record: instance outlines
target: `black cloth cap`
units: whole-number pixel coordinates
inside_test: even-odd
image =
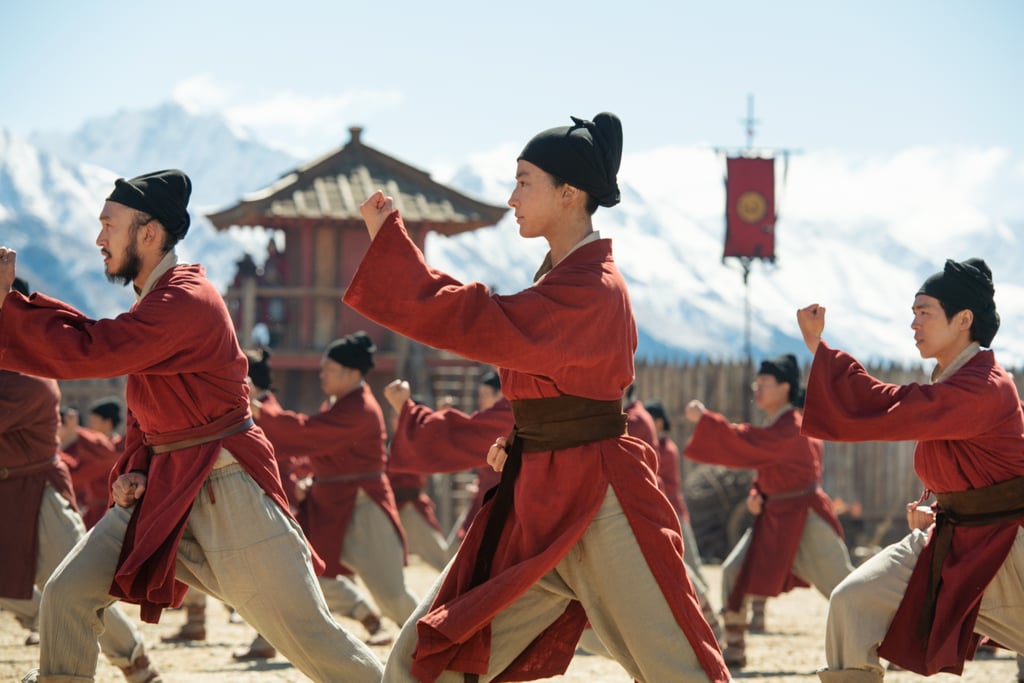
[[[790,402],[799,407],[802,403],[802,390],[800,386],[800,367],[794,354],[784,354],[762,362],[756,374],[761,375],[772,375],[779,383],[788,382],[790,386],[788,397]]]
[[[327,357],[346,367],[357,369],[364,374],[374,367],[374,360],[373,355],[377,350],[371,338],[363,331],[357,331],[334,341],[328,347],[326,353]]]
[[[122,410],[120,402],[116,399],[111,398],[100,400],[90,406],[89,412],[97,415],[103,418],[111,420],[113,426],[116,427],[122,422]]]
[[[119,178],[115,182],[115,187],[107,199],[146,213],[160,222],[166,230],[178,240],[184,237],[190,225],[190,217],[187,209],[192,187],[191,181],[185,173],[176,169],[168,169],[138,176],[130,179]]]
[[[933,297],[944,304],[944,309],[950,314],[965,310],[971,310],[974,315],[974,322],[971,329],[972,337],[984,347],[989,347],[1000,326],[1000,320],[994,301],[994,287],[991,271],[983,259],[971,258],[960,263],[947,258],[943,271],[930,276],[916,293]]]
[[[609,207],[616,205],[620,200],[617,176],[621,160],[623,136],[620,119],[612,113],[605,112],[595,115],[593,122],[572,116],[573,125],[552,128],[538,134],[526,144],[518,159],[530,162],[559,179],[586,192],[602,206]]]
[[[500,377],[497,372],[493,371],[488,371],[481,375],[478,383],[487,385],[500,392],[501,386]]]
[[[271,372],[268,361],[270,354],[269,350],[262,347],[256,350],[247,350],[245,353],[248,364],[248,369],[247,373],[253,384],[258,389],[264,391],[270,390],[272,382],[271,377]]]
[[[663,403],[659,400],[652,400],[645,403],[644,406],[650,415],[655,419],[660,418],[663,422],[665,431],[671,431],[671,424],[663,405]]]

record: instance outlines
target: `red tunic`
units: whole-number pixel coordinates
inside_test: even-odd
[[[813,511],[832,526],[838,535],[842,536],[842,529],[828,496],[819,487],[822,468],[823,443],[800,434],[801,416],[796,409],[788,409],[768,427],[755,427],[748,424],[732,424],[723,416],[712,411],[705,411],[684,451],[685,456],[698,462],[756,470],[755,485],[766,499],[762,512],[756,519],[747,553],[730,600],[729,610],[739,609],[740,603],[732,597],[749,594],[771,597],[808,584],[792,574],[791,568],[799,546],[808,510]],[[772,495],[780,495],[780,500],[773,500]]]
[[[100,432],[80,426],[77,431],[75,440],[62,450],[69,457],[68,464],[71,474],[77,500],[86,528],[90,529],[105,513],[110,503],[109,474],[122,452],[112,440]]]
[[[396,506],[399,510],[407,505],[412,506],[428,523],[434,529],[439,533],[444,533],[436,516],[436,509],[434,503],[424,490],[427,484],[427,475],[423,474],[393,472],[389,467],[388,476],[395,496]]]
[[[625,407],[624,411],[627,417],[628,433],[650,444],[656,452],[658,449],[658,445],[657,428],[653,418],[640,400],[635,400]]]
[[[633,359],[637,338],[626,286],[612,259],[610,239],[582,244],[534,285],[514,295],[493,295],[483,283],[463,284],[428,266],[406,232],[396,211],[392,213],[370,246],[345,295],[345,302],[371,319],[425,344],[499,367],[503,393],[511,400],[573,395],[598,400],[619,400],[634,378]],[[513,505],[487,582],[468,588],[490,504],[481,510],[443,582],[431,610],[417,623],[418,645],[413,657],[412,673],[419,681],[433,681],[445,670],[484,673],[488,667],[491,619],[560,562],[584,533],[612,485],[666,601],[711,681],[728,681],[729,673],[689,581],[679,580],[684,573],[678,518],[656,485],[656,451],[636,437],[622,436],[562,450],[524,454]],[[542,633],[496,681],[531,680],[564,673],[587,620],[580,603],[572,601],[564,614]]]
[[[916,440],[915,471],[928,489],[943,494],[988,486],[1024,475],[1024,415],[1013,379],[997,364],[992,351],[979,351],[949,378],[935,384],[890,385],[873,377],[850,355],[820,343],[809,375],[803,432],[807,434],[834,441],[893,441]],[[922,552],[879,654],[905,668],[927,676],[938,672],[961,673],[965,659],[972,655],[978,638],[973,631],[984,589],[1005,561],[1021,523],[1015,522],[976,527],[954,526],[952,545],[943,565],[934,621],[926,648],[913,637],[923,601],[932,551],[930,544]]]
[[[680,455],[676,443],[670,438],[666,436],[661,436],[658,441],[659,466],[658,471],[659,486],[681,519],[689,521],[689,514],[682,491],[682,485],[680,473]]]
[[[4,558],[0,563],[0,598],[28,599],[32,596],[38,556],[38,518],[44,488],[48,483],[75,508],[75,502],[70,475],[64,461],[58,460],[47,466],[57,453],[57,435],[60,418],[60,391],[55,381],[0,369],[0,471],[39,464],[41,469],[23,474],[14,473],[0,477],[0,540]]]
[[[388,515],[404,545],[404,538],[393,493],[386,472],[386,434],[383,413],[369,386],[363,384],[313,416],[283,410],[276,400],[263,402],[259,422],[281,457],[306,457],[314,480],[304,500],[299,504],[297,517],[309,540],[327,564],[325,575],[353,574],[351,570],[343,565],[340,558],[347,530],[359,491],[363,490]]]
[[[407,399],[401,411],[391,447],[390,470],[428,473],[457,472],[476,468],[478,476],[478,489],[471,502],[460,533],[467,531],[483,503],[484,495],[500,481],[500,474],[486,464],[486,454],[497,437],[510,434],[514,421],[509,400],[504,396],[492,406],[469,415],[454,409],[436,411]]]
[[[105,378],[128,375],[126,390],[127,413],[125,451],[111,472],[111,481],[128,470],[148,473],[145,495],[134,506],[110,594],[142,605],[143,620],[156,623],[163,607],[180,604],[187,587],[174,579],[176,551],[193,501],[214,464],[222,447],[228,449],[257,483],[288,515],[288,506],[278,476],[272,447],[260,429],[253,427],[220,440],[153,456],[148,445],[155,442],[216,435],[248,417],[247,361],[238,344],[224,301],[198,265],[178,265],[168,270],[130,311],[112,319],[93,320],[66,304],[37,293],[27,298],[15,292],[8,295],[0,312],[0,367],[62,379]]]

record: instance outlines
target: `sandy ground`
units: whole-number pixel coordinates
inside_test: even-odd
[[[164,683],[193,683],[198,680],[222,683],[268,683],[309,681],[281,657],[260,663],[235,663],[230,656],[231,650],[247,645],[255,633],[248,625],[228,623],[228,612],[212,599],[207,608],[208,641],[186,646],[160,643],[160,635],[174,633],[184,620],[183,611],[165,612],[161,625],[142,624],[142,628],[152,660],[160,669]],[[824,664],[823,635],[827,604],[824,598],[811,589],[800,589],[768,602],[765,634],[748,635],[748,668],[734,672],[735,678],[782,683],[809,683],[818,680],[813,672]],[[907,672],[891,672],[885,677],[890,683],[967,681],[973,683],[1012,683],[1016,681],[1016,661],[1011,653],[1000,651],[996,656],[968,663],[963,678],[941,674],[927,679]],[[24,672],[37,664],[38,648],[23,645],[25,633],[10,614],[0,614],[0,681],[18,681]],[[580,655],[574,658],[566,675],[549,680],[583,683],[629,683],[632,679],[614,662],[601,657]],[[417,591],[425,591],[437,574],[413,557],[409,570],[409,583]],[[124,680],[120,672],[101,657],[96,680],[102,683],[114,683]],[[716,596],[720,572],[717,566],[704,568]],[[339,618],[343,625],[359,635],[365,633],[357,622]],[[388,656],[388,647],[377,647],[373,649],[383,660]],[[127,604],[126,612],[137,619],[138,610]]]

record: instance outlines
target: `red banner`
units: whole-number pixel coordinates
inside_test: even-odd
[[[774,159],[737,157],[727,159],[726,192],[726,236],[723,256],[759,258],[774,261],[774,228],[776,218],[774,196]]]

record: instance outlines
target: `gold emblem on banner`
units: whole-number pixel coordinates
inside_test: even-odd
[[[744,221],[750,223],[754,223],[759,221],[764,218],[767,212],[767,203],[764,196],[759,192],[750,190],[742,193],[736,202],[736,210],[739,217]]]

